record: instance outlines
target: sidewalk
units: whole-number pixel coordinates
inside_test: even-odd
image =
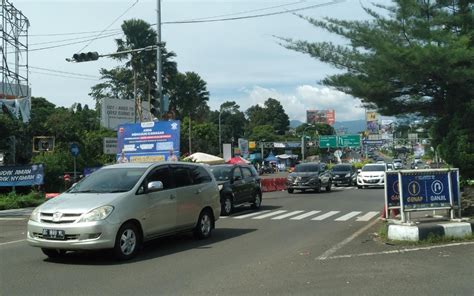
[[[0,213],[0,217],[14,217],[27,216],[31,215],[31,214],[34,209],[34,207],[29,207],[31,208],[12,209],[6,210],[1,210]]]

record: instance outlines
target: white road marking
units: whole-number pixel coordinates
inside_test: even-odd
[[[374,225],[379,221],[377,220],[373,220],[372,222],[366,225],[354,233],[350,236],[323,253],[323,254],[316,259],[320,260],[325,260],[337,251],[344,246],[349,243]]]
[[[280,220],[288,217],[293,216],[300,213],[305,212],[301,210],[297,210],[297,211],[290,212],[276,217],[270,218],[273,220]]]
[[[313,211],[311,211],[301,215],[291,218],[289,219],[292,220],[301,220],[308,217],[316,214],[322,211],[315,210]]]
[[[368,221],[372,219],[374,217],[378,215],[379,215],[380,212],[376,211],[371,211],[366,214],[362,216],[358,217],[357,217],[356,221]]]
[[[360,214],[362,212],[358,211],[353,211],[336,219],[334,220],[337,221],[346,221]]]
[[[334,215],[338,214],[341,211],[331,211],[327,213],[316,217],[311,219],[311,220],[320,221],[324,220],[325,219]]]
[[[238,216],[232,218],[235,219],[243,219],[254,216],[259,215],[263,213],[269,212],[269,210],[264,210],[266,211],[260,211],[251,213]]]
[[[262,219],[273,216],[281,214],[287,212],[286,210],[276,210],[278,211],[274,211],[260,216],[254,217],[251,219]]]
[[[26,239],[21,239],[23,240],[9,241],[11,242],[0,243],[0,247],[1,246],[9,244],[13,244],[14,243],[26,241]]]
[[[0,218],[0,221],[20,221],[28,219],[27,217],[20,218],[8,217],[2,217],[4,218]]]
[[[474,242],[461,242],[459,243],[453,243],[444,245],[440,245],[425,247],[421,247],[409,249],[402,249],[386,251],[376,252],[367,253],[355,254],[350,254],[334,256],[328,257],[324,259],[333,259],[350,258],[368,256],[382,255],[393,254],[401,254],[411,252],[428,250],[435,249],[450,247],[466,245],[470,245],[474,244]],[[325,260],[323,259],[317,258],[320,260]]]

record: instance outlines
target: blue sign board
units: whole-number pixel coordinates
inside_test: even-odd
[[[79,146],[77,143],[71,143],[70,146],[70,150],[71,154],[73,157],[77,157],[78,156],[80,151]]]
[[[44,168],[43,164],[39,164],[35,165],[11,166],[0,166],[0,187],[13,186],[23,186],[42,185],[44,182]]]
[[[386,201],[389,208],[394,207],[399,207],[400,205],[400,198],[399,187],[398,172],[387,172],[386,175],[386,188],[385,186],[386,194]]]
[[[119,125],[117,133],[118,141],[118,149],[117,160],[120,162],[153,162],[167,160],[179,157],[180,145],[180,121],[158,121],[156,122],[148,122],[125,124]],[[123,151],[124,157],[121,156]]]
[[[444,207],[450,207],[450,196],[448,172],[446,171],[432,171],[430,172],[409,172],[401,174],[402,182],[403,204],[405,209],[427,208]],[[457,188],[457,179],[452,184],[453,188]]]
[[[382,140],[374,140],[364,139],[363,142],[364,145],[369,145],[367,146],[374,145],[383,145],[384,143],[384,141]]]

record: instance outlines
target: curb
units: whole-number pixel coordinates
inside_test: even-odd
[[[415,241],[426,240],[430,235],[434,235],[444,237],[464,238],[465,237],[474,234],[474,222],[455,222],[453,223],[447,223],[411,226],[412,225],[388,225],[388,239],[392,240],[409,241]]]

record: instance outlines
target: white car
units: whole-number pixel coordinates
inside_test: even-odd
[[[384,187],[385,172],[387,168],[385,164],[366,164],[359,173],[357,177],[357,188],[376,187]]]

